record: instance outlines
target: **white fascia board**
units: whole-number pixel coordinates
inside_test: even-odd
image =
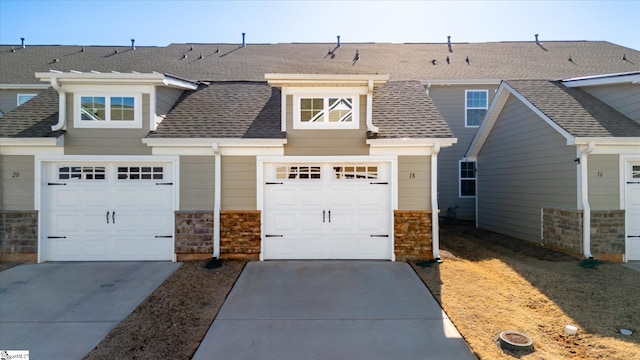
[[[287,139],[247,139],[225,138],[188,138],[184,139],[180,138],[143,138],[142,141],[146,145],[154,147],[193,147],[212,146],[212,144],[217,144],[220,146],[253,147],[265,147],[282,146],[287,143]]]
[[[146,138],[141,141],[148,146],[152,147],[152,153],[155,155],[184,155],[205,156],[214,155],[217,148],[221,155],[280,155],[284,154],[284,146],[288,141],[285,139],[218,139],[214,138],[188,139],[162,138],[163,139]]]
[[[0,155],[25,155],[48,154],[60,154],[64,153],[64,137],[62,136],[55,138],[0,138]]]
[[[302,74],[280,73],[268,73],[264,75],[269,85],[279,87],[277,86],[297,85],[340,84],[351,85],[368,86],[369,80],[373,80],[374,84],[381,84],[386,83],[389,79],[389,75],[369,74]]]
[[[0,90],[41,90],[49,88],[52,85],[48,84],[0,84]]]
[[[65,142],[62,136],[61,137],[33,138],[0,138],[0,146],[55,146],[59,146]]]
[[[198,84],[190,81],[184,80],[170,76],[168,76],[163,80],[163,84],[168,87],[177,88],[182,89],[195,90],[198,88]]]
[[[87,73],[65,72],[60,73],[54,72],[36,72],[34,75],[42,81],[51,82],[51,79],[54,78],[63,85],[78,84],[86,84],[95,85],[99,84],[120,85],[141,85],[168,86],[186,89],[193,89],[198,88],[196,84],[157,72],[149,73],[105,73],[91,72]]]
[[[587,146],[591,143],[595,143],[595,147],[591,154],[612,155],[635,155],[640,156],[640,137],[618,138],[613,138],[580,137],[575,139],[575,141],[568,145],[574,145],[578,147],[583,147]]]
[[[616,74],[600,75],[588,77],[583,77],[567,79],[562,80],[563,85],[567,87],[583,87],[605,85],[610,85],[627,83],[638,84],[640,83],[640,72],[633,72],[631,73],[624,73]]]
[[[432,147],[435,143],[439,143],[441,147],[446,147],[451,146],[457,142],[458,138],[418,138],[420,139],[412,138],[401,138],[397,139],[370,139],[366,140],[366,144],[370,145],[372,147],[421,147],[425,146]]]
[[[421,84],[425,86],[434,85],[446,86],[457,85],[499,85],[502,81],[499,79],[437,79],[433,80],[420,80]]]

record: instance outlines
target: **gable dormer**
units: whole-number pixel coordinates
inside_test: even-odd
[[[72,124],[73,129],[139,129],[145,131],[153,131],[162,120],[168,111],[172,107],[184,90],[195,90],[198,85],[194,82],[155,72],[149,73],[123,73],[80,72],[76,71],[66,72],[51,71],[47,73],[35,73],[36,77],[43,81],[49,82],[59,95],[59,121],[51,130],[67,130],[67,124]]]

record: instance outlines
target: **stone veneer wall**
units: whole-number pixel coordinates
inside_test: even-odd
[[[622,262],[625,251],[625,210],[591,210],[591,251],[593,256],[598,259],[616,262]],[[543,209],[543,245],[582,258],[582,235],[583,215],[581,210],[549,209]]]
[[[33,263],[37,262],[38,226],[38,211],[10,211],[4,210],[0,212],[0,260],[11,262],[28,262]]]
[[[212,211],[175,211],[175,217],[176,231],[175,238],[175,251],[178,261],[182,261],[211,258],[213,253],[213,239],[214,215]]]
[[[235,259],[258,260],[261,252],[261,212],[258,210],[223,210],[220,215],[221,232],[220,237],[220,258],[227,259]]]
[[[426,260],[433,259],[432,246],[432,211],[412,211],[396,210],[394,213],[394,231],[395,235],[394,242],[394,250],[397,261],[420,260]]]

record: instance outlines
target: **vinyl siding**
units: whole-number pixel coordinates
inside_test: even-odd
[[[152,149],[141,142],[141,139],[147,135],[149,131],[150,112],[149,109],[149,94],[142,94],[143,125],[141,129],[75,129],[73,120],[74,110],[73,93],[67,93],[67,132],[65,135],[65,155],[151,155]]]
[[[447,208],[457,208],[457,218],[465,220],[475,220],[475,198],[459,198],[459,162],[464,156],[478,128],[465,128],[465,90],[488,90],[488,103],[490,104],[498,86],[471,86],[457,85],[455,86],[432,86],[429,90],[429,95],[452,131],[454,135],[458,139],[457,143],[450,147],[442,148],[438,156],[438,203],[440,209],[445,215]]]
[[[5,155],[0,157],[0,210],[34,210],[34,156],[13,156]]]
[[[334,156],[341,155],[369,155],[369,148],[366,142],[366,96],[360,96],[359,129],[355,130],[351,129],[334,129],[330,130],[300,129],[293,129],[293,96],[287,95],[287,102],[286,122],[287,130],[287,143],[284,148],[285,155],[303,156],[320,155]]]
[[[431,156],[400,156],[398,159],[398,210],[431,210],[431,178],[430,174],[431,160]]]
[[[604,102],[618,111],[636,122],[640,123],[640,95],[640,86],[631,84],[623,84],[619,85],[597,86],[580,88]]]
[[[214,188],[215,162],[214,157],[206,156],[180,156],[180,210],[213,210],[214,198]]]
[[[566,145],[566,140],[521,102],[512,97],[507,102],[490,135],[478,156],[478,221],[479,227],[534,242],[541,242],[541,208],[576,208],[577,198],[577,170],[575,162],[575,148]]]
[[[221,210],[257,210],[256,183],[257,179],[256,174],[256,158],[253,156],[223,156],[221,161],[222,181],[222,187]]]
[[[17,107],[17,94],[33,94],[35,95],[41,92],[43,90],[26,89],[21,90],[0,90],[0,110],[6,115],[10,111]]]
[[[156,115],[162,118],[164,118],[167,114],[173,107],[180,96],[182,95],[183,91],[178,89],[163,87],[157,87],[156,94]]]
[[[619,155],[588,155],[588,171],[589,201],[590,205],[593,210],[615,210],[620,209],[620,187],[619,178],[620,174],[619,163]]]

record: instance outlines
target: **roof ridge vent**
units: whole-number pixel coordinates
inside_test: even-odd
[[[131,50],[136,50],[135,43],[135,39],[131,39]]]
[[[336,48],[342,47],[341,46],[341,42],[340,40],[341,36],[339,35],[337,35],[337,43]]]
[[[85,52],[85,47],[86,46],[82,45],[81,50],[81,52]]]
[[[15,52],[16,50],[15,51],[15,46],[12,46],[11,52]]]
[[[21,39],[21,48],[25,48],[26,47],[25,42],[25,38],[23,37],[19,38]]]
[[[538,40],[539,34],[534,34],[536,44],[540,43],[539,42],[539,38]]]
[[[452,47],[451,40],[451,36],[447,36],[447,42],[448,50],[449,52],[453,52]]]
[[[243,32],[242,35],[242,47],[246,47],[245,37],[246,33]]]
[[[119,50],[117,47],[114,52],[116,54],[120,53],[119,52]]]

